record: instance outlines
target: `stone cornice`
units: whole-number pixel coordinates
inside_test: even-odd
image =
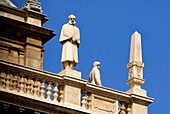
[[[154,101],[154,98],[147,97],[134,94],[130,94],[131,100],[134,100],[132,101],[140,104],[143,104],[147,106],[148,105]]]
[[[6,27],[12,29],[16,30],[14,31],[22,32],[30,36],[34,36],[35,38],[35,36],[39,38],[43,38],[42,39],[43,44],[47,42],[49,40],[56,35],[53,30],[51,30],[44,28],[36,26],[26,23],[22,22],[12,19],[6,17],[0,16],[0,23],[1,27]],[[18,26],[19,25],[21,26]]]
[[[39,19],[43,22],[41,23],[44,23],[50,19],[46,18],[46,15],[37,13],[30,11],[24,11],[24,10],[13,7],[5,6],[7,5],[0,4],[0,11],[8,12],[8,13],[16,15],[22,17],[27,18],[28,16],[31,17],[38,19]]]
[[[5,41],[19,45],[25,45],[23,44],[25,43],[21,42],[14,40],[9,39],[4,37],[0,37],[0,40]]]

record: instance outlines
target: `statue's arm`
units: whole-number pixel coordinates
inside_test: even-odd
[[[66,26],[67,27],[63,26],[63,34],[67,37],[72,38],[73,36],[72,32],[71,34],[68,27]]]
[[[71,41],[73,36],[73,35],[74,34],[70,33],[69,28],[69,26],[65,25],[63,25],[60,36],[60,43],[62,43],[62,44],[67,41]]]
[[[78,48],[79,46],[80,48],[80,32],[78,28],[77,29],[75,35],[73,37],[73,43],[76,43]]]
[[[100,72],[101,71],[97,70],[95,72],[95,82],[97,85],[101,85]]]
[[[89,83],[93,82],[92,81],[92,73],[90,71],[89,78]]]

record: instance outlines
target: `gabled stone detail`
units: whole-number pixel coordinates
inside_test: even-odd
[[[40,3],[36,0],[26,0],[22,7],[23,10],[34,11],[32,12],[42,13],[41,3]]]
[[[6,5],[6,6],[18,8],[9,0],[0,0],[0,4]]]

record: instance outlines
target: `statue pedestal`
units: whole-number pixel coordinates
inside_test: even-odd
[[[146,97],[147,97],[147,91],[141,88],[141,87],[145,81],[144,79],[134,77],[130,79],[127,81],[127,84],[132,88],[125,92],[132,94],[131,95],[132,99],[131,110],[131,114],[148,114],[148,112],[147,105],[149,104],[142,104],[141,101],[140,101],[135,98],[140,97],[142,99]]]
[[[81,72],[74,70],[73,70],[69,68],[63,70],[59,73],[58,74],[58,75],[63,76],[68,76],[81,79]]]
[[[127,84],[132,88],[128,90],[127,93],[137,94],[138,95],[143,96],[147,96],[147,94],[146,90],[142,89],[141,88],[141,87],[145,81],[144,79],[137,78],[133,77],[133,78],[127,81]]]
[[[65,106],[71,107],[74,108],[80,108],[81,94],[81,86],[77,83],[74,82],[79,81],[77,80],[81,79],[81,72],[79,72],[75,70],[73,70],[69,68],[63,70],[59,73],[58,74],[58,75],[63,76],[64,76],[64,95],[63,93],[64,98],[64,102],[63,102]],[[73,81],[70,81],[71,80]]]

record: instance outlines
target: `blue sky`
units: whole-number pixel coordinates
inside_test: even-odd
[[[62,45],[58,42],[62,25],[68,22],[67,17],[72,13],[76,15],[77,19],[76,21],[81,33],[81,42],[79,50],[79,65],[74,69],[82,72],[82,78],[88,80],[89,74],[92,68],[93,61],[101,61],[101,72],[102,84],[103,86],[123,91],[126,91],[131,88],[125,83],[128,79],[128,74],[127,65],[129,61],[130,43],[130,39],[132,34],[137,30],[142,36],[142,47],[143,61],[145,65],[144,70],[144,76],[145,82],[142,88],[147,90],[149,97],[155,98],[155,102],[149,105],[149,114],[166,114],[170,113],[169,109],[170,95],[169,80],[170,82],[170,68],[169,66],[170,62],[169,57],[170,59],[170,47],[169,45],[170,41],[169,37],[170,31],[170,1],[168,0],[39,0],[42,4],[43,14],[46,14],[49,19],[49,21],[44,24],[44,27],[54,30],[57,35],[47,43],[44,46],[46,50],[44,54],[44,70],[55,73],[59,73],[62,65],[60,62],[61,57]],[[24,0],[10,0],[20,9],[24,1]]]

